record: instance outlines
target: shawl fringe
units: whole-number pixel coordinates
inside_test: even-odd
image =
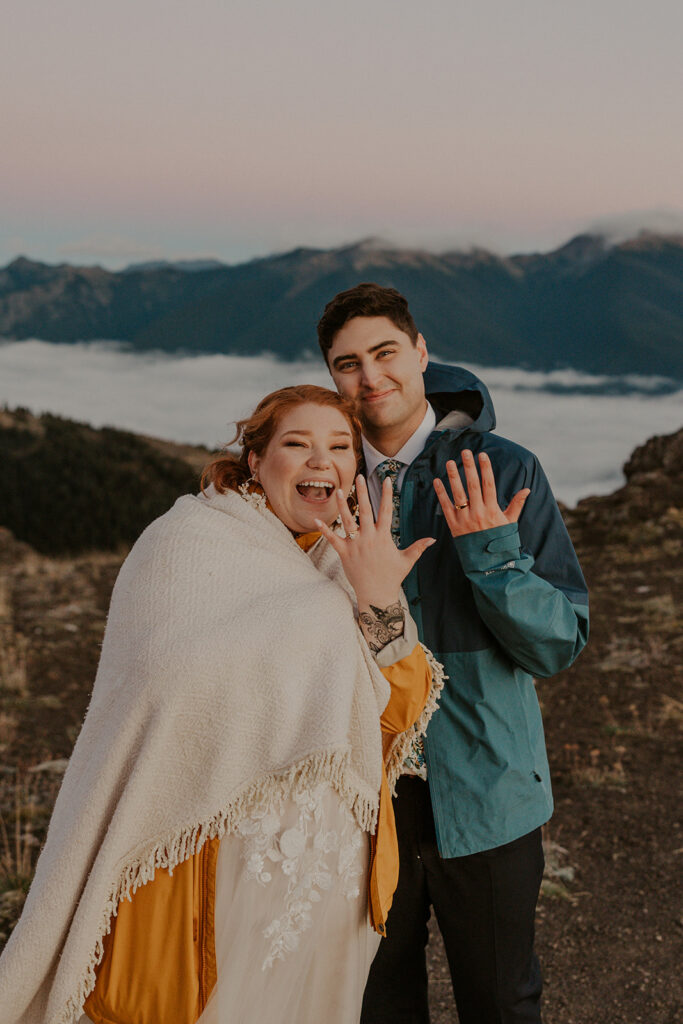
[[[424,644],[420,643],[429,664],[432,676],[432,684],[426,704],[419,718],[410,728],[398,736],[390,751],[386,764],[387,778],[391,795],[396,797],[396,784],[402,773],[402,766],[413,745],[418,738],[424,737],[429,723],[438,706],[438,702],[447,676],[441,663],[437,661],[433,654]]]
[[[102,912],[98,937],[78,985],[61,1012],[53,1020],[53,1024],[77,1024],[83,1013],[83,1005],[96,985],[96,970],[104,955],[104,940],[111,930],[111,919],[117,916],[119,904],[126,899],[130,901],[137,890],[154,879],[157,869],[165,869],[172,875],[174,869],[201,850],[206,840],[219,839],[233,832],[238,824],[258,802],[264,799],[286,799],[321,782],[330,782],[363,831],[374,835],[380,798],[356,776],[352,782],[349,749],[320,751],[281,773],[270,773],[254,781],[240,793],[222,810],[207,820],[190,826],[132,853],[119,875]]]

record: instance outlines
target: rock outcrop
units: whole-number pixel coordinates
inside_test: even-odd
[[[683,428],[674,434],[655,436],[636,449],[623,467],[626,478],[625,485],[609,495],[585,498],[572,510],[564,512],[572,536],[579,546],[624,541],[662,538],[679,534],[683,526]]]

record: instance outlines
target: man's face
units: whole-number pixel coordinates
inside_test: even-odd
[[[328,355],[328,365],[338,392],[354,401],[366,436],[373,445],[387,454],[395,454],[422,422],[426,409],[423,374],[429,360],[424,338],[419,334],[415,346],[409,335],[398,328],[387,317],[356,317],[346,323],[336,336]]]

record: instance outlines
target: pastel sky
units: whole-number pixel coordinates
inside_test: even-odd
[[[140,259],[215,256],[231,262],[300,245],[332,246],[372,235],[438,249],[478,243],[506,251],[553,247],[578,231],[598,225],[624,231],[641,225],[683,230],[683,4],[678,0],[432,0],[350,0],[332,5],[321,0],[115,0],[4,0],[0,41],[0,266],[21,253],[40,259],[121,266]]]

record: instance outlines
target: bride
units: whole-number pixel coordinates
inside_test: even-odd
[[[185,496],[142,534],[122,567],[114,591],[92,700],[64,780],[24,912],[0,961],[2,1024],[248,1024],[358,1021],[368,968],[381,940],[399,869],[390,790],[412,745],[427,726],[441,682],[440,666],[420,647],[399,586],[430,541],[426,538],[399,552],[391,538],[391,486],[387,480],[377,524],[373,519],[364,479],[357,477],[357,520],[348,505],[360,454],[360,429],[350,406],[332,391],[300,385],[269,394],[239,426],[240,457],[224,454],[206,469],[202,494]]]

